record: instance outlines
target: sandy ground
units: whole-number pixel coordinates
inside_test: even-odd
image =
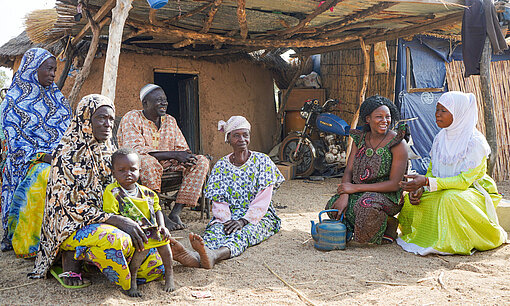
[[[310,239],[310,220],[317,219],[317,212],[321,210],[334,191],[339,179],[328,179],[322,182],[313,182],[298,180],[285,182],[274,198],[278,213],[282,220],[282,230],[267,241],[249,249],[239,257],[222,262],[211,270],[185,268],[176,262],[174,268],[177,291],[170,293],[163,292],[163,282],[154,282],[141,286],[143,298],[130,298],[121,293],[118,287],[109,283],[100,273],[87,276],[94,282],[88,288],[73,290],[63,288],[52,276],[45,280],[30,280],[25,276],[33,267],[33,260],[16,259],[13,252],[0,253],[0,304],[139,304],[258,304],[262,303],[279,304],[305,304],[298,296],[267,270],[264,263],[316,304],[410,304],[414,305],[469,304],[510,304],[510,245],[505,245],[492,251],[478,252],[471,256],[432,256],[422,257],[406,253],[396,244],[380,246],[365,246],[350,244],[345,251],[322,252],[315,250]],[[206,220],[198,220],[199,212],[186,211],[183,218],[191,226],[186,230],[175,232],[174,236],[185,237],[189,231],[200,232],[205,228]],[[212,297],[203,299],[192,298],[192,291],[210,291]],[[510,182],[499,183],[502,193],[510,196]],[[188,246],[187,240],[181,240]]]

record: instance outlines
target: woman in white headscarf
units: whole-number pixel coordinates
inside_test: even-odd
[[[402,234],[397,243],[406,251],[422,255],[433,253],[446,255],[453,254],[471,255],[475,250],[484,251],[498,247],[507,240],[507,234],[499,224],[495,209],[501,198],[497,191],[496,183],[487,174],[487,159],[490,153],[490,148],[485,138],[476,128],[478,116],[476,98],[472,93],[449,92],[441,95],[436,108],[436,123],[442,129],[435,137],[431,151],[431,161],[426,175],[409,175],[412,181],[400,183],[404,190],[410,192],[398,217]]]
[[[183,265],[211,269],[218,261],[238,256],[249,247],[257,244],[267,239],[279,231],[281,222],[274,209],[271,201],[273,193],[285,179],[276,166],[266,154],[249,150],[251,125],[243,116],[233,116],[226,122],[220,121],[217,128],[225,134],[225,140],[233,149],[232,153],[220,159],[214,166],[207,182],[205,196],[211,200],[213,217],[207,226],[203,237],[192,233],[188,236],[195,252],[184,249],[182,244],[171,238],[172,253],[181,258],[187,258],[187,260],[179,260]],[[192,256],[183,256],[184,253]]]

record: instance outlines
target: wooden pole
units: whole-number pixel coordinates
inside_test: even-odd
[[[65,82],[69,73],[74,58],[76,53],[75,50],[74,46],[70,43],[71,38],[70,37],[67,44],[67,48],[65,53],[66,61],[63,69],[59,78],[59,79],[56,84],[61,91],[65,84]]]
[[[68,98],[69,102],[71,106],[71,109],[75,109],[76,104],[78,101],[78,96],[81,90],[83,84],[87,78],[90,72],[92,63],[94,59],[98,46],[99,42],[101,29],[109,19],[107,16],[99,25],[96,21],[94,21],[89,11],[86,8],[84,11],[86,16],[89,21],[90,26],[93,34],[85,60],[83,65],[81,69],[76,78]]]
[[[282,127],[282,123],[283,113],[286,107],[287,102],[291,92],[295,86],[296,83],[300,76],[303,72],[305,68],[311,60],[311,56],[306,58],[306,60],[302,58],[300,65],[291,81],[290,82],[288,87],[282,99],[277,115],[277,128],[275,133],[273,137],[273,146],[280,142],[280,138]]]
[[[124,25],[129,13],[129,11],[132,7],[131,5],[133,0],[117,0],[117,4],[112,11],[112,19],[109,30],[109,34],[108,47],[106,55],[103,78],[102,89],[101,94],[107,96],[113,101],[115,100],[115,95],[118,65],[122,40],[122,37]]]
[[[484,118],[486,138],[491,150],[488,162],[488,174],[492,175],[498,155],[498,149],[496,129],[494,118],[494,105],[491,92],[491,86],[490,69],[492,48],[488,37],[487,36],[484,46],[480,63],[480,83],[482,98],[482,102],[484,113]]]
[[[364,59],[364,68],[363,73],[362,86],[360,92],[358,101],[359,105],[353,118],[350,125],[352,129],[355,129],[359,120],[359,110],[361,105],[365,99],[365,97],[368,86],[370,67],[370,51],[371,47],[366,45],[363,39],[361,37],[359,40]],[[346,153],[348,157],[352,147],[352,138],[349,138]]]

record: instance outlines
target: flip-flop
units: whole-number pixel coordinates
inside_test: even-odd
[[[50,269],[50,273],[56,278],[63,287],[73,289],[77,289],[86,287],[90,286],[91,283],[89,282],[85,282],[81,285],[78,285],[74,286],[65,284],[63,280],[60,276],[62,273],[63,275],[63,271],[62,267],[56,266],[55,266]],[[76,274],[81,278],[81,273],[80,274]]]

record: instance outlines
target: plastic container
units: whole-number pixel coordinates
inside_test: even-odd
[[[168,0],[147,0],[147,1],[151,8],[156,9],[158,9],[164,6],[168,3]]]

